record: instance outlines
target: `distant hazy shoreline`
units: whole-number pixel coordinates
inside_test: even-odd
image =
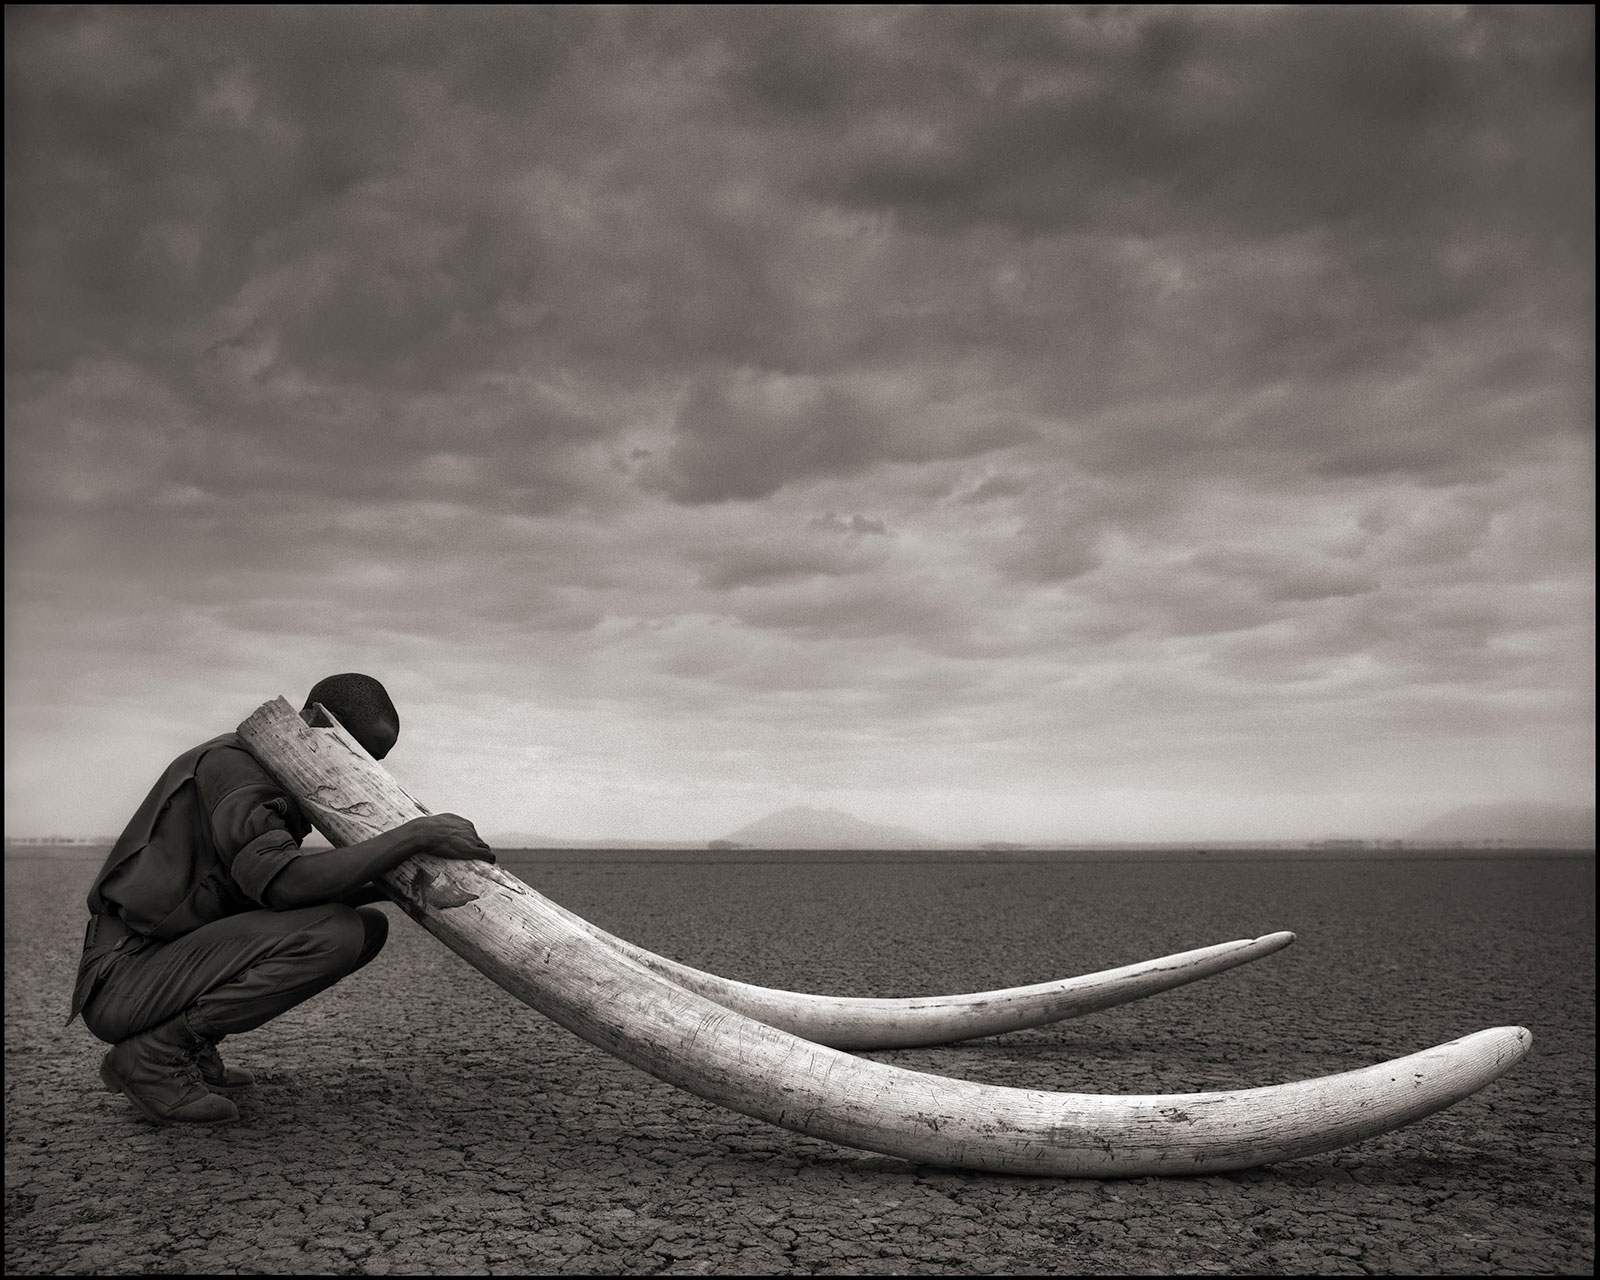
[[[519,864],[558,863],[631,863],[736,864],[784,863],[788,864],[962,862],[989,864],[1051,862],[1127,862],[1162,861],[1227,863],[1265,861],[1323,862],[1468,861],[1515,859],[1594,858],[1595,848],[1532,845],[1471,847],[1423,846],[1400,848],[1209,847],[1198,845],[1184,846],[1004,850],[958,849],[857,850],[837,849],[709,850],[703,847],[655,848],[495,848],[502,861]],[[7,844],[5,859],[57,859],[67,861],[99,861],[110,847],[105,844]]]

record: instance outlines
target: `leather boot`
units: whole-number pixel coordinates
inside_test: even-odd
[[[211,1039],[203,1038],[195,1056],[201,1081],[212,1092],[229,1093],[253,1087],[256,1082],[252,1073],[242,1068],[227,1066],[221,1058],[216,1046],[222,1037]]]
[[[109,1091],[124,1093],[143,1117],[155,1124],[187,1123],[214,1124],[238,1119],[238,1110],[230,1100],[213,1093],[201,1082],[196,1055],[203,1040],[190,1029],[182,1013],[164,1023],[119,1042],[104,1056],[99,1073]]]

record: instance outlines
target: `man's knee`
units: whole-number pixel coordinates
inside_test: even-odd
[[[377,955],[386,941],[389,929],[389,918],[384,912],[374,907],[362,907],[355,910],[362,927],[362,945],[353,963],[352,969],[359,969]]]
[[[282,955],[299,955],[319,970],[331,973],[345,972],[356,966],[367,945],[370,928],[359,911],[343,904],[331,903],[280,914],[297,917],[294,921],[282,920],[281,924],[294,926],[292,931],[285,936],[278,953]]]
[[[371,907],[351,908],[342,904],[329,904],[329,916],[324,927],[327,943],[339,966],[346,971],[354,971],[373,959],[386,941],[389,927],[388,917],[379,909]]]

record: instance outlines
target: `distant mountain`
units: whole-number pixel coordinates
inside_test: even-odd
[[[1468,841],[1497,840],[1531,843],[1572,844],[1595,844],[1596,816],[1594,807],[1570,806],[1540,803],[1503,803],[1462,806],[1410,833],[1406,838],[1413,841],[1459,840]]]
[[[929,847],[940,843],[931,837],[908,828],[867,822],[841,811],[797,806],[780,811],[738,829],[724,838],[725,843],[758,848],[783,849],[823,848],[844,849],[883,849]]]

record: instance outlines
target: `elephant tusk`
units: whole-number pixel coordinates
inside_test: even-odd
[[[384,886],[414,919],[505,989],[591,1043],[653,1075],[723,1106],[810,1136],[924,1163],[1024,1174],[1104,1177],[1218,1173],[1321,1152],[1393,1129],[1460,1100],[1501,1075],[1527,1054],[1532,1035],[1520,1026],[1491,1029],[1410,1056],[1338,1075],[1261,1088],[1198,1094],[1123,1096],[1058,1093],[995,1086],[895,1068],[817,1045],[704,999],[576,927],[567,913],[496,866],[420,855],[383,876]],[[310,729],[282,698],[265,705],[238,727],[241,739],[262,764],[305,804],[312,821],[335,845],[357,842],[420,815],[420,806],[341,729]]]
[[[728,979],[663,957],[607,932],[553,903],[570,924],[672,982],[727,1008],[810,1041],[838,1049],[858,1051],[938,1045],[1044,1025],[1106,1009],[1196,981],[1281,950],[1296,939],[1287,931],[1205,947],[1086,975],[1020,987],[966,994],[905,998],[881,998],[830,996],[764,987]]]

